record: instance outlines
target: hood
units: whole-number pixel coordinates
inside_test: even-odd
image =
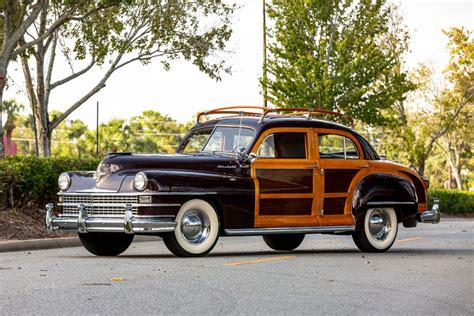
[[[233,156],[194,154],[156,154],[152,155],[123,153],[125,154],[110,154],[101,162],[98,169],[98,173],[122,173],[127,170],[134,173],[140,171],[162,169],[181,170],[186,169],[194,171],[210,171],[219,169],[218,166],[237,166],[240,162]]]
[[[239,160],[233,156],[194,154],[156,154],[152,155],[142,154],[120,153],[114,153],[107,156],[99,165],[95,173],[91,172],[87,173],[79,172],[72,173],[72,184],[68,192],[88,192],[97,193],[118,192],[122,186],[122,183],[128,178],[127,183],[131,182],[136,173],[140,171],[153,171],[157,170],[201,172],[214,172],[222,174],[234,172],[239,164]]]

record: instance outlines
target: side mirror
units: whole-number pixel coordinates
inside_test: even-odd
[[[255,153],[251,152],[251,154],[250,152],[245,160],[246,162],[251,163],[255,161],[257,157],[257,155]]]

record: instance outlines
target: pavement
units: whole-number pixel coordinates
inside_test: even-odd
[[[78,237],[62,237],[60,238],[50,238],[38,239],[18,240],[4,241],[0,242],[0,252],[6,252],[21,251],[34,250],[51,249],[71,247],[78,247],[82,245]],[[135,236],[134,242],[153,241],[157,238],[147,236]]]
[[[260,237],[234,237],[220,238],[216,247],[209,256],[201,258],[179,258],[172,256],[159,238],[153,241],[135,243],[119,257],[95,257],[80,247],[0,253],[0,315],[29,315],[34,314],[63,315],[132,314],[136,315],[165,314],[178,315],[190,313],[197,315],[224,314],[288,315],[292,314],[383,315],[474,315],[474,221],[451,219],[437,225],[423,224],[411,229],[400,227],[396,243],[388,253],[370,254],[359,252],[348,236],[308,235],[301,246],[294,252],[277,252],[269,250]]]

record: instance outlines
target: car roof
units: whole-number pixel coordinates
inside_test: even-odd
[[[261,122],[260,116],[252,116],[246,115],[244,116],[232,116],[222,117],[196,124],[190,132],[194,130],[208,127],[212,128],[216,126],[227,126],[225,125],[248,127],[254,129],[258,135],[264,131],[271,128],[286,127],[307,127],[331,129],[348,132],[356,138],[362,146],[366,159],[375,160],[379,160],[379,157],[373,148],[365,138],[351,128],[335,122],[312,118],[308,118],[299,116],[294,117],[288,116],[268,116]]]
[[[251,127],[257,130],[279,127],[306,127],[327,128],[341,130],[351,133],[355,133],[353,129],[338,123],[329,121],[312,118],[282,116],[268,116],[260,123],[260,117],[248,116],[228,116],[207,121],[198,124],[194,127],[200,127],[220,125],[234,125],[239,126],[239,125]]]

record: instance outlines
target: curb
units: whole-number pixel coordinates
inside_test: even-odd
[[[54,249],[58,248],[77,247],[82,246],[82,245],[78,237],[63,237],[59,238],[52,238],[38,239],[20,240],[8,241],[0,242],[0,253],[5,252],[27,251],[32,250]],[[154,241],[161,240],[161,238],[154,236],[135,236],[134,242],[141,242]]]

